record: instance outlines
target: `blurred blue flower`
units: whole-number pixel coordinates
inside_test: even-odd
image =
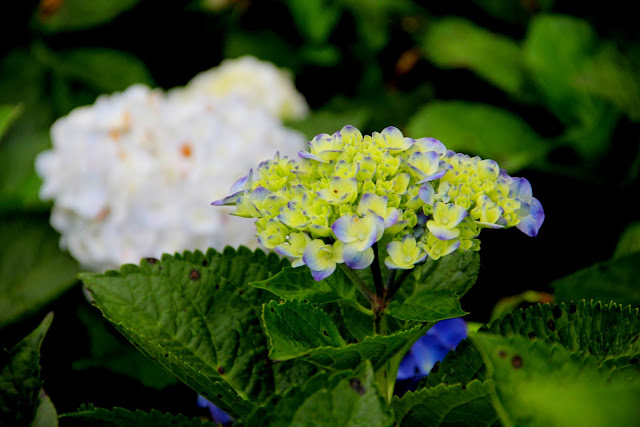
[[[197,403],[198,407],[204,408],[208,408],[210,412],[214,424],[226,425],[232,422],[233,418],[226,413],[221,409],[214,404],[210,402],[205,398],[198,394]]]
[[[427,333],[416,342],[405,356],[401,362],[398,371],[396,388],[395,393],[402,396],[406,391],[415,389],[420,379],[427,375],[431,370],[436,362],[443,360],[449,351],[454,350],[459,342],[467,336],[467,324],[462,318],[455,318],[453,319],[447,319],[436,323]]]

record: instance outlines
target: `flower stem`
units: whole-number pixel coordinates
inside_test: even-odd
[[[379,297],[383,297],[385,290],[383,286],[382,279],[382,275],[380,267],[378,252],[377,242],[372,245],[372,247],[374,254],[374,259],[370,266],[375,287],[377,296]]]
[[[410,276],[413,271],[413,269],[406,269],[408,270],[403,270],[399,277],[390,285],[387,291],[386,296],[388,300],[390,300],[394,294],[398,291],[403,282]]]
[[[373,300],[375,299],[375,295],[360,278],[355,272],[355,271],[351,269],[344,264],[338,264],[342,270],[349,278],[353,282],[356,287],[367,299],[369,301],[373,304]]]

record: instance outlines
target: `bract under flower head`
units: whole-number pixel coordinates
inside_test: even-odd
[[[427,257],[437,259],[459,250],[480,250],[478,235],[483,228],[501,229],[515,226],[529,236],[535,236],[544,220],[544,212],[539,201],[532,196],[531,186],[526,179],[510,177],[496,162],[449,151],[442,142],[432,138],[410,139],[393,126],[364,137],[354,126],[347,126],[332,135],[321,134],[309,141],[309,151],[300,152],[297,160],[277,155],[272,161],[263,162],[244,179],[235,184],[230,196],[212,204],[236,205],[235,215],[257,218],[256,224],[261,243],[295,259],[294,266],[308,265],[317,281],[328,277],[340,262],[353,269],[367,268],[375,260],[374,245],[381,241],[387,246],[379,249],[386,256],[385,265],[392,269],[411,269]]]

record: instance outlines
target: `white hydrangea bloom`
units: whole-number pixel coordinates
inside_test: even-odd
[[[242,97],[218,98],[206,94],[183,96],[178,92],[169,94],[140,85],[134,85],[123,92],[99,97],[93,105],[76,109],[55,123],[51,131],[53,148],[40,154],[36,160],[36,169],[44,182],[40,191],[41,198],[54,201],[51,219],[52,226],[61,233],[61,244],[86,268],[101,271],[127,263],[138,263],[140,259],[178,251],[244,245],[257,247],[253,227],[247,227],[246,220],[229,216],[229,211],[211,207],[210,202],[225,196],[233,183],[261,161],[272,157],[275,150],[292,157],[304,147],[305,138],[297,132],[284,128],[278,119],[263,108]]]
[[[218,66],[195,76],[182,91],[182,95],[187,96],[203,92],[216,96],[233,97],[237,96],[250,99],[254,104],[261,105],[272,114],[283,119],[300,119],[307,115],[309,108],[304,98],[295,88],[291,74],[287,71],[278,68],[269,62],[263,61],[251,56],[245,56],[235,59],[226,59]]]

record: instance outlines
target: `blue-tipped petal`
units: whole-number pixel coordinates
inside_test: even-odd
[[[444,170],[437,172],[422,179],[415,184],[420,184],[438,179],[442,178],[446,173],[449,169],[444,169]]]
[[[459,229],[455,227],[451,229],[443,226],[439,226],[433,221],[427,221],[427,227],[432,234],[440,240],[449,240],[454,239],[458,237],[460,233]]]
[[[222,199],[211,202],[211,205],[216,206],[224,206],[235,205],[238,199],[245,194],[246,190],[241,190],[226,197]]]
[[[303,151],[297,152],[299,157],[318,161],[322,163],[329,163],[329,161],[324,160],[318,156],[309,152]]]
[[[346,244],[343,251],[343,256],[344,262],[349,268],[354,269],[363,269],[369,266],[373,262],[374,258],[374,253],[372,248],[369,248],[363,251],[359,250],[350,244]]]
[[[433,205],[435,200],[434,195],[435,197],[435,191],[432,185],[428,183],[423,183],[425,184],[421,186],[419,190],[419,196],[422,201],[429,205]]]
[[[328,277],[335,271],[336,265],[336,264],[331,265],[331,266],[324,270],[317,271],[311,270],[312,277],[317,281],[320,281]]]
[[[528,216],[520,219],[520,223],[516,227],[525,234],[530,237],[534,237],[537,235],[540,228],[545,218],[544,210],[540,202],[536,198],[532,197]]]
[[[349,231],[349,226],[353,218],[347,215],[343,215],[336,220],[331,226],[332,231],[338,240],[345,242],[351,241],[351,237]]]
[[[510,197],[529,203],[533,196],[532,188],[530,182],[525,178],[513,177],[510,186]]]

